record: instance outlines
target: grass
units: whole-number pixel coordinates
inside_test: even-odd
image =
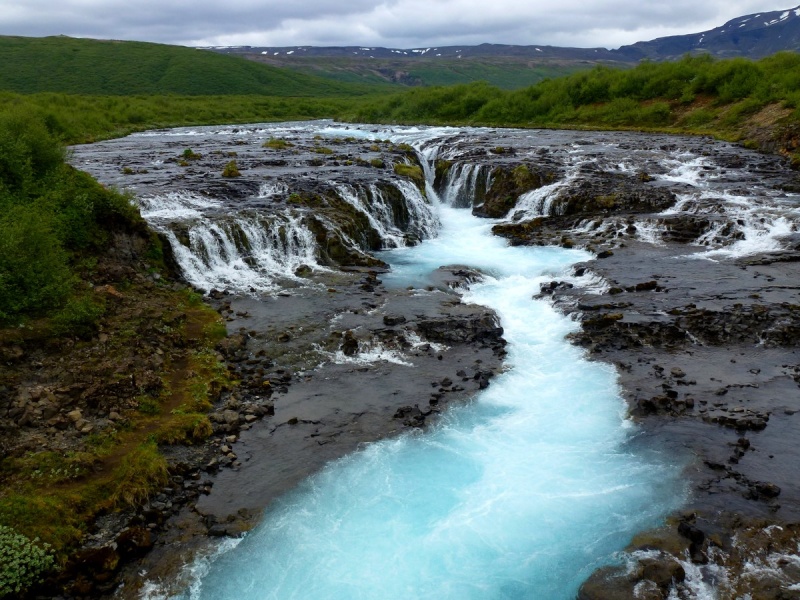
[[[182,96],[175,95],[131,96],[77,95],[61,93],[39,93],[30,95],[0,91],[0,114],[16,111],[24,111],[44,122],[51,133],[67,144],[88,143],[146,130],[172,127],[332,118],[358,107],[366,99],[360,96],[292,99],[283,97],[255,95],[235,96]]]
[[[73,94],[126,96],[143,95],[266,95],[276,97],[295,97],[318,98],[337,96],[355,96],[371,92],[373,86],[341,82],[273,67],[233,56],[184,47],[141,42],[78,39],[61,36],[38,38],[0,36],[0,80],[2,89],[26,94],[53,92]]]
[[[192,292],[163,292],[159,294],[160,310],[166,309],[165,317],[170,317],[177,309],[184,318],[169,334],[177,347],[191,348],[181,358],[167,360],[164,366],[164,384],[155,397],[144,395],[139,398],[140,410],[127,412],[125,424],[87,437],[82,449],[65,453],[51,451],[31,452],[19,457],[7,457],[0,462],[0,525],[7,525],[32,539],[36,537],[52,545],[57,558],[63,562],[70,550],[80,539],[95,516],[107,511],[133,507],[145,502],[168,483],[168,466],[158,448],[159,444],[199,443],[213,432],[207,415],[212,401],[224,389],[235,386],[224,364],[220,363],[213,347],[226,333],[218,314],[203,303],[201,298]],[[124,332],[124,322],[105,324],[109,337],[105,354],[112,360],[116,353],[130,343]],[[143,298],[134,302],[142,304],[152,300]]]
[[[270,56],[268,62],[283,68],[310,75],[315,75],[347,83],[382,85],[389,91],[388,83],[394,88],[412,86],[442,86],[484,81],[499,88],[511,90],[529,86],[550,78],[555,78],[592,67],[584,61],[552,60],[532,60],[528,58],[499,57],[472,57],[461,59],[437,58],[386,58],[304,57],[296,55],[288,58]],[[249,55],[252,60],[263,61],[261,55]]]

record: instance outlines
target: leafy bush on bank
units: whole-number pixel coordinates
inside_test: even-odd
[[[31,540],[25,536],[18,533],[12,528],[0,525],[0,598],[6,597],[23,592],[33,585],[39,582],[43,574],[53,568],[55,561],[46,544],[40,545],[38,539]]]
[[[23,109],[16,108],[0,113],[0,324],[13,323],[26,316],[39,316],[69,305],[68,300],[79,282],[72,266],[83,256],[98,252],[109,245],[111,231],[136,222],[140,219],[129,198],[104,188],[86,174],[75,170],[65,162],[65,150],[59,139],[48,129],[45,120]],[[65,316],[63,326],[75,321],[85,328],[90,311],[84,310],[82,319]]]

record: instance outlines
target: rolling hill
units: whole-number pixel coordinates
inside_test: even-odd
[[[0,36],[0,90],[27,94],[45,92],[93,95],[246,95],[253,94],[289,97],[329,97],[362,95],[376,90],[374,85],[347,83],[278,68],[237,57],[191,48],[140,42],[126,42],[71,38],[63,36],[36,38]]]

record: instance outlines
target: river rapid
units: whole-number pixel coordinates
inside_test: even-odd
[[[173,252],[189,281],[201,289],[223,288],[242,294],[288,293],[302,283],[295,272],[300,264],[321,272],[329,269],[315,248],[307,213],[263,201],[287,194],[298,180],[322,182],[363,213],[383,241],[380,251],[365,247],[391,267],[382,279],[388,288],[413,288],[416,295],[431,294],[431,272],[445,265],[464,265],[483,274],[460,292],[464,301],[483,305],[497,312],[507,341],[506,371],[465,405],[450,408],[435,426],[370,444],[332,463],[268,505],[258,526],[239,539],[229,540],[186,566],[187,587],[177,594],[154,582],[142,593],[148,599],[453,598],[574,598],[582,582],[599,567],[623,560],[619,553],[638,532],[658,525],[687,500],[680,470],[689,457],[652,448],[628,418],[613,366],[590,361],[564,338],[580,326],[537,295],[544,283],[555,280],[600,293],[609,285],[590,273],[577,278],[571,266],[594,256],[586,250],[552,246],[515,246],[492,234],[492,226],[560,212],[553,202],[561,190],[577,181],[588,161],[620,175],[654,172],[659,185],[677,192],[677,205],[641,218],[636,229],[639,242],[660,244],[664,221],[679,213],[703,214],[706,199],[722,197],[727,208],[708,210],[709,222],[696,241],[696,251],[711,260],[773,246],[797,227],[784,211],[756,211],[731,184],[726,168],[666,137],[653,152],[603,134],[564,134],[520,132],[410,128],[373,129],[320,123],[271,125],[227,130],[180,130],[141,135],[140,141],[205,152],[218,143],[256,146],[266,139],[285,135],[360,143],[381,140],[412,146],[425,175],[424,193],[403,181],[391,180],[410,206],[402,227],[392,215],[387,192],[372,186],[363,168],[347,181],[346,171],[275,164],[275,176],[235,202],[183,190],[174,179],[166,191],[154,176],[134,179],[145,217],[172,242]],[[494,143],[495,134],[529,157],[544,149],[557,156],[554,181],[518,198],[516,209],[503,219],[478,218],[471,211],[492,184],[492,170],[460,166],[437,180],[437,161],[467,162],[470,142]],[[281,219],[282,237],[248,234],[248,228],[267,219]],[[95,172],[111,172],[113,161],[95,158]],[[593,231],[597,223],[575,221],[576,235]],[[248,257],[236,244],[238,230],[250,240]],[[781,203],[774,192],[765,191],[759,202]],[[725,172],[725,192],[713,187]],[[628,227],[608,221],[602,227]]]

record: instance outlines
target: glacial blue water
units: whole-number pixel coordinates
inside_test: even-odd
[[[636,532],[659,523],[665,514],[679,505],[678,467],[636,441],[636,429],[627,421],[612,367],[589,361],[563,337],[578,326],[541,300],[532,300],[540,282],[568,272],[571,264],[589,257],[581,251],[557,248],[511,247],[490,233],[491,222],[473,217],[469,211],[440,207],[441,235],[416,247],[393,250],[381,256],[392,264],[393,272],[382,279],[389,285],[423,284],[427,273],[441,265],[464,264],[482,269],[489,276],[466,292],[466,299],[492,307],[500,315],[509,345],[508,369],[470,404],[452,409],[438,427],[370,445],[331,465],[273,505],[255,530],[207,561],[194,565],[195,581],[180,598],[219,600],[358,599],[539,599],[573,599],[581,583],[595,568],[613,559]]]

